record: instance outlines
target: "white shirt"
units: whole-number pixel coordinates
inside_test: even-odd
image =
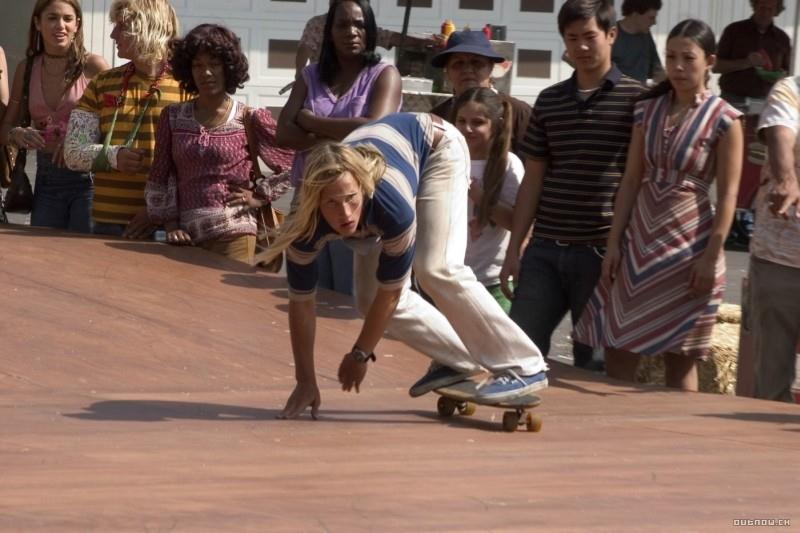
[[[762,259],[789,267],[800,268],[800,221],[794,215],[794,208],[790,208],[788,220],[771,214],[767,202],[767,194],[770,190],[772,182],[768,181],[761,187],[756,200],[756,223],[750,243],[750,250],[752,254]],[[794,148],[795,170],[800,181],[800,76],[782,79],[775,84],[769,95],[758,125],[759,134],[767,127],[784,126],[790,129],[797,135]],[[764,180],[771,180],[770,167],[768,163],[764,165],[763,175]]]
[[[489,221],[482,229],[480,237],[475,240],[469,237],[465,258],[465,264],[472,268],[478,280],[486,286],[496,285],[500,283],[499,276],[504,260],[506,251],[510,238],[511,232]],[[524,174],[524,166],[520,159],[513,153],[509,153],[507,159],[507,166],[503,184],[498,201],[513,206],[516,200],[516,196]],[[471,160],[471,180],[477,181],[483,188],[483,175],[487,160]],[[474,203],[470,200],[469,205],[469,220],[477,219]]]

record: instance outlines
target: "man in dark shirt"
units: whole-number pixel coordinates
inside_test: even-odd
[[[548,353],[552,334],[568,310],[574,323],[578,320],[599,278],[604,250],[613,215],[613,203],[624,169],[633,120],[634,99],[643,92],[642,84],[618,71],[611,61],[611,52],[616,34],[614,7],[608,0],[567,0],[558,14],[559,29],[576,70],[571,78],[545,89],[537,99],[521,150],[526,159],[525,175],[516,200],[511,237],[500,279],[506,293],[510,276],[517,282],[510,315],[531,338],[544,354]],[[572,350],[576,366],[587,367],[593,364],[591,347],[575,343]],[[533,223],[533,236],[520,261],[521,247]]]
[[[791,52],[790,38],[786,33],[774,25],[774,18],[785,9],[784,0],[750,0],[753,10],[753,16],[745,20],[734,22],[725,28],[719,42],[715,72],[722,74],[719,81],[723,98],[735,104],[742,104],[746,97],[762,99],[766,98],[774,82],[765,71],[783,71],[786,76],[790,68]]]

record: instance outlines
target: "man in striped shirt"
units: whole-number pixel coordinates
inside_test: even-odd
[[[188,97],[167,69],[167,43],[178,34],[177,16],[167,1],[115,0],[110,9],[110,17],[115,26],[110,36],[116,41],[118,57],[132,60],[126,64],[99,74],[88,86],[70,117],[64,150],[66,163],[72,170],[95,171],[95,186],[92,210],[93,232],[132,238],[148,238],[154,229],[149,219],[145,205],[144,190],[155,149],[155,132],[161,112],[169,104],[185,101]],[[107,150],[103,144],[110,131],[111,136]],[[140,28],[141,34],[132,34],[132,28]]]
[[[516,200],[511,238],[500,281],[510,297],[509,278],[513,278],[516,286],[510,315],[546,355],[549,351],[551,335],[569,310],[573,323],[577,321],[600,275],[605,243],[612,223],[614,197],[623,173],[632,126],[634,99],[644,90],[639,82],[622,74],[611,62],[611,53],[616,34],[614,7],[608,0],[567,0],[558,14],[559,29],[575,68],[572,77],[542,91],[535,104],[528,130],[520,150],[526,158],[526,172]],[[575,343],[573,347],[575,366],[594,367],[591,347]],[[533,235],[520,261],[521,248],[532,224]]]
[[[281,416],[293,418],[310,406],[314,416],[321,400],[314,370],[315,293],[317,277],[316,255],[328,240],[345,238],[355,250],[354,281],[357,306],[366,319],[351,351],[343,357],[338,377],[345,390],[360,387],[373,351],[385,331],[438,362],[409,391],[413,397],[463,380],[484,369],[494,374],[477,393],[479,397],[495,401],[518,396],[547,387],[546,366],[537,347],[505,313],[464,262],[467,239],[467,202],[469,155],[464,137],[450,124],[433,115],[401,113],[388,116],[354,130],[342,143],[327,143],[315,148],[307,159],[299,203],[272,248],[274,254],[287,247],[287,274],[290,290],[289,322],[298,383]],[[409,288],[412,265],[420,283],[436,304],[436,308]]]

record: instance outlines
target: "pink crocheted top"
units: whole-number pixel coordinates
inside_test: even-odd
[[[195,243],[209,239],[257,233],[255,218],[248,209],[238,206],[226,206],[225,199],[239,188],[252,188],[250,173],[252,167],[244,125],[246,105],[236,102],[224,123],[208,130],[194,119],[194,101],[168,105],[162,112],[156,132],[156,146],[153,163],[145,191],[148,213],[155,224],[178,221],[181,228],[187,231]],[[289,188],[288,175],[293,156],[293,151],[278,148],[275,143],[276,123],[267,109],[253,110],[253,131],[257,141],[259,156],[275,173],[257,185],[254,195],[272,201]]]

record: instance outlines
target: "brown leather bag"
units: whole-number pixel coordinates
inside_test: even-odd
[[[278,228],[284,220],[284,214],[269,203],[254,210],[257,224],[256,247],[254,264],[260,268],[272,273],[278,273],[282,269],[285,253],[283,253],[269,261],[260,260],[259,257],[264,255],[273,241]],[[253,112],[249,107],[245,112],[244,123],[248,144],[248,149],[252,164],[251,179],[254,188],[257,181],[264,178],[258,162],[258,153],[252,128]]]
[[[32,210],[33,202],[33,190],[29,179],[25,171],[26,159],[27,154],[25,150],[20,150],[16,158],[9,185],[6,192],[3,202],[3,207],[4,211],[12,213],[28,213]]]
[[[33,202],[33,192],[30,180],[25,171],[27,150],[19,149],[13,158],[13,163],[9,163],[9,181],[3,203],[3,207],[6,212],[28,213],[32,210]],[[31,120],[29,109],[29,88],[33,61],[33,57],[29,57],[26,63],[22,96],[20,103],[21,114],[18,126],[25,127],[30,126]],[[9,161],[9,146],[4,146],[4,158]]]

